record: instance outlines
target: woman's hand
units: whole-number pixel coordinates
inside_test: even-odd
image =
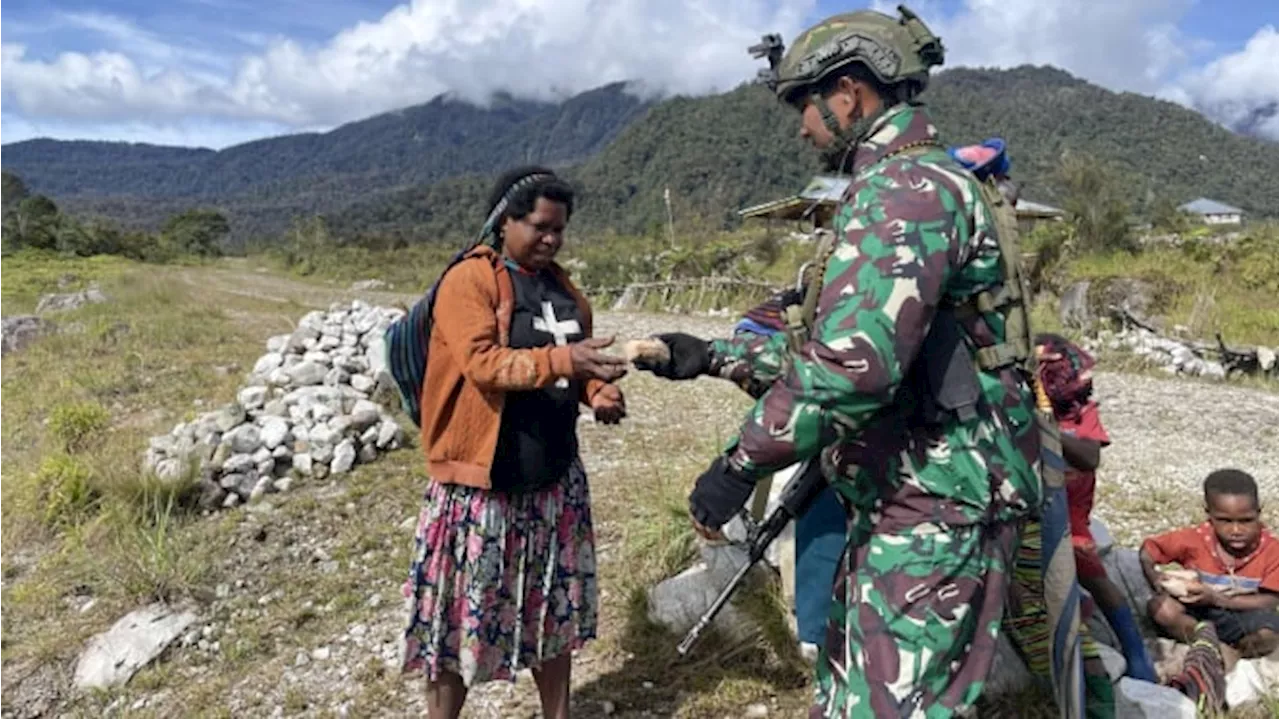
[[[625,401],[622,391],[615,385],[606,383],[591,399],[590,404],[593,410],[596,421],[605,424],[617,424],[626,416]]]
[[[598,351],[613,344],[614,337],[591,337],[569,345],[574,377],[580,379],[599,379],[606,382],[613,382],[625,375],[627,363],[625,358],[614,356]]]

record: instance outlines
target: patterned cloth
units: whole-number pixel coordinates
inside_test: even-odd
[[[527,494],[509,494],[432,481],[425,497],[416,533],[414,559],[404,591],[410,614],[403,660],[404,672],[424,671],[431,681],[443,671],[456,672],[468,686],[492,680],[515,680],[517,672],[574,651],[596,636],[598,601],[594,539],[587,478],[580,459],[573,462],[564,480],[546,489]]]
[[[1195,702],[1199,716],[1207,716],[1226,708],[1226,686],[1224,662],[1218,646],[1218,638],[1214,626],[1208,622],[1199,622],[1195,628],[1190,650],[1186,654],[1181,672],[1169,681],[1169,685],[1185,694]]]
[[[1049,611],[1044,592],[1043,569],[1043,530],[1040,522],[1028,521],[1023,528],[1015,557],[1012,578],[1010,608],[1003,621],[1004,630],[1036,681],[1047,687],[1053,684],[1053,646]],[[1078,629],[1081,640],[1081,652],[1084,662],[1086,699],[1084,709],[1088,719],[1103,719],[1115,715],[1115,702],[1111,682],[1102,665],[1097,642],[1090,636],[1086,625],[1082,621]]]

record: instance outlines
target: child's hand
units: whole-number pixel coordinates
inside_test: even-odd
[[[1217,606],[1220,598],[1219,593],[1209,586],[1199,582],[1188,585],[1186,595],[1180,598],[1183,603],[1190,606],[1209,607]]]
[[[608,384],[597,391],[590,401],[596,421],[606,424],[617,424],[626,416],[625,405],[625,400],[621,391],[616,385]]]

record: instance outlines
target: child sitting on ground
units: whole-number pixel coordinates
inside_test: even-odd
[[[1219,640],[1237,650],[1244,659],[1267,655],[1277,648],[1280,569],[1280,551],[1275,537],[1261,523],[1257,485],[1252,475],[1236,469],[1223,469],[1210,473],[1204,483],[1204,498],[1207,521],[1197,526],[1171,531],[1145,540],[1139,553],[1143,570],[1155,593],[1148,606],[1152,620],[1173,638],[1191,643],[1199,624],[1211,623]],[[1176,563],[1195,572],[1198,578],[1184,585],[1156,568],[1159,564]]]
[[[1053,406],[1055,417],[1060,427],[1063,456],[1067,464],[1065,480],[1071,537],[1078,581],[1101,610],[1119,640],[1126,663],[1126,674],[1135,679],[1157,683],[1157,674],[1147,652],[1137,623],[1123,594],[1109,579],[1090,529],[1090,516],[1094,501],[1097,469],[1100,464],[1101,449],[1110,444],[1110,438],[1100,421],[1097,403],[1091,399],[1093,358],[1083,349],[1059,335],[1044,333],[1035,338],[1040,380]]]

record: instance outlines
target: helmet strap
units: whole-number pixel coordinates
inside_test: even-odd
[[[836,117],[820,93],[812,91],[809,98],[821,114],[825,127],[833,136],[832,142],[820,152],[825,169],[829,172],[841,173],[847,170],[847,166],[858,144],[865,140],[876,122],[887,110],[889,105],[886,101],[877,112],[859,118],[846,128],[841,127]]]

